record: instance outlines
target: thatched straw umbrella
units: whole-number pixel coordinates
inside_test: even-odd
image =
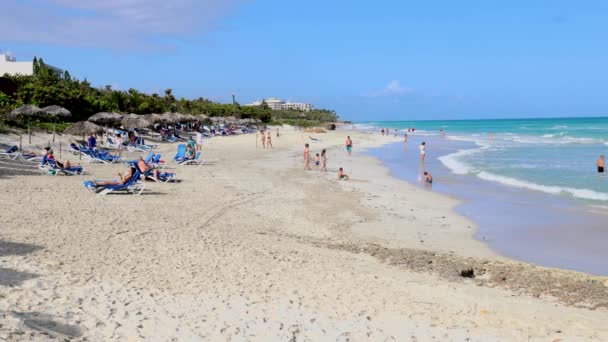
[[[161,115],[152,113],[153,114],[147,114],[143,115],[144,119],[145,119],[151,123],[157,123],[162,121],[161,119]]]
[[[178,119],[175,114],[176,113],[164,113],[160,116],[160,120],[163,122],[170,123],[174,123],[178,121]]]
[[[42,114],[42,110],[38,107],[34,105],[25,105],[17,108],[10,112],[8,116],[11,119],[16,119],[20,117],[31,117]]]
[[[41,109],[41,111],[49,115],[56,117],[60,117],[64,118],[71,117],[72,113],[67,109],[60,106],[54,105],[53,105],[45,107]]]
[[[31,136],[30,123],[32,118],[44,113],[42,111],[38,106],[32,105],[25,105],[17,108],[10,112],[8,116],[9,119],[16,120],[22,118],[27,118],[28,124],[27,126],[28,130],[29,143],[31,144]]]
[[[223,117],[222,117],[215,116],[210,118],[210,121],[215,124],[222,122],[224,122],[225,121]]]
[[[75,123],[70,126],[64,130],[64,134],[79,135],[83,135],[89,133],[94,133],[96,134],[103,133],[104,129],[103,127],[93,123],[89,121],[81,121],[76,123]]]
[[[72,116],[72,113],[68,110],[67,109],[60,106],[54,105],[53,105],[42,108],[41,111],[53,117],[54,121],[53,130],[53,142],[55,141],[55,137],[56,127],[57,118],[61,117],[62,118],[67,118]]]
[[[132,114],[127,114],[125,115],[124,115],[121,121],[125,129],[144,128],[146,128],[152,126],[152,123],[146,120],[142,115]]]
[[[88,121],[90,121],[98,124],[119,123],[123,116],[117,113],[104,112],[100,112],[88,118]]]

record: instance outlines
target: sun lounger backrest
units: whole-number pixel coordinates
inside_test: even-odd
[[[146,164],[150,163],[150,161],[154,158],[155,154],[153,153],[149,153],[147,157],[144,160],[144,161]]]
[[[179,143],[178,148],[176,155],[174,159],[179,160],[179,159],[183,159],[185,158],[186,150],[186,145],[184,144],[180,144]]]

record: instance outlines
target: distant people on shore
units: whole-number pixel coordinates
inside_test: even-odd
[[[348,175],[344,173],[344,171],[342,167],[340,167],[338,171],[338,180],[349,180],[349,176]]]
[[[305,144],[304,153],[304,170],[310,170],[310,153],[309,144],[307,143]]]
[[[605,159],[604,155],[600,155],[599,159],[597,161],[597,169],[598,173],[604,173],[605,167]]]
[[[404,143],[407,143],[408,139],[408,134],[406,133],[404,133]]]
[[[271,134],[269,131],[266,139],[266,144],[268,147],[269,148],[273,149],[272,140]]]
[[[385,131],[383,127],[381,130],[382,137],[383,136],[384,136]]]
[[[118,151],[118,155],[120,156],[122,155],[123,145],[123,140],[121,135],[120,134],[116,134],[115,137],[114,146]]]
[[[202,150],[203,140],[203,135],[199,130],[196,135],[196,147],[197,151],[198,151]]]
[[[260,132],[261,136],[261,140],[262,146],[265,150],[266,146],[266,136],[264,130],[261,130]]]
[[[325,172],[327,172],[327,162],[326,149],[323,149],[321,153],[321,167],[320,171]]]
[[[394,129],[394,137],[397,137],[398,133],[398,130],[396,129]]]
[[[351,156],[352,152],[352,147],[353,143],[350,137],[351,136],[347,136],[346,142],[345,143],[348,156]]]
[[[420,144],[419,148],[420,152],[421,163],[424,163],[425,159],[426,149],[426,144],[424,141]]]

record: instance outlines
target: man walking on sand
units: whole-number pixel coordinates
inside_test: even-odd
[[[348,135],[345,143],[347,152],[349,157],[351,156],[352,150],[352,146],[353,144],[351,139]]]

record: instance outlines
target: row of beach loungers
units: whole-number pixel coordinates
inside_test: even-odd
[[[123,161],[121,157],[112,155],[106,151],[91,149],[72,143],[68,151],[76,154],[80,154],[84,157],[88,158],[90,163],[99,162],[105,164],[125,163],[132,168],[131,177],[126,181],[121,183],[117,181],[108,181],[118,183],[114,184],[97,185],[103,181],[84,181],[85,188],[99,194],[105,194],[117,191],[126,191],[130,193],[139,194],[144,190],[145,184],[140,181],[141,176],[146,180],[151,180],[163,182],[167,182],[174,181],[176,175],[173,173],[160,171],[166,169],[167,163],[161,159],[161,154],[151,152],[143,159],[144,163],[150,167],[144,175],[137,165],[139,160]],[[49,159],[46,155],[38,156],[33,154],[21,153],[16,146],[12,146],[4,151],[0,151],[0,157],[4,157],[12,160],[16,160],[34,162],[39,162],[38,169],[46,174],[53,175],[84,175],[84,168],[80,165],[66,167],[60,167],[54,159]],[[180,144],[176,154],[173,159],[173,163],[179,165],[202,165],[201,153],[199,150],[193,158],[187,158],[186,153],[187,149],[185,144]],[[157,180],[152,170],[157,169]]]

